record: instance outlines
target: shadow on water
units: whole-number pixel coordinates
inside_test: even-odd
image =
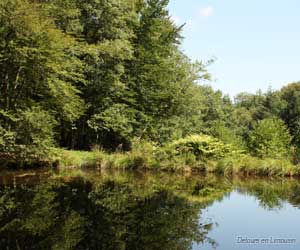
[[[299,183],[295,180],[278,181],[229,179],[212,176],[184,176],[173,174],[141,172],[98,172],[92,171],[40,172],[14,172],[2,173],[1,177],[0,200],[0,249],[61,250],[73,249],[80,250],[92,249],[119,250],[144,250],[185,250],[192,249],[193,245],[209,244],[213,249],[219,246],[217,242],[209,237],[209,233],[214,230],[215,222],[202,223],[202,210],[212,205],[216,201],[220,202],[234,190],[257,197],[263,207],[270,208],[279,208],[284,200],[299,207],[300,202]]]

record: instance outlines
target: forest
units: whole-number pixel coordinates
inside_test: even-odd
[[[194,169],[231,174],[235,173],[291,176],[300,174],[300,82],[289,83],[279,90],[258,91],[254,93],[241,93],[233,98],[211,87],[209,68],[213,61],[191,61],[181,49],[183,27],[175,24],[168,11],[168,0],[0,0],[0,164],[4,166],[30,167],[38,165],[91,165],[128,168]]]

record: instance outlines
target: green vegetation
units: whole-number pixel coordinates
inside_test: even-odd
[[[207,68],[214,60],[193,62],[180,50],[182,27],[173,22],[167,10],[168,0],[83,0],[53,0],[47,1],[25,0],[0,0],[0,165],[10,167],[28,167],[48,165],[117,167],[122,168],[185,169],[235,174],[236,173],[290,176],[299,174],[300,130],[300,83],[293,83],[277,91],[269,90],[266,94],[259,91],[255,94],[241,93],[233,100],[219,91],[215,91],[206,84],[211,78]]]
[[[253,176],[257,175],[262,176],[300,176],[300,166],[292,164],[290,161],[282,158],[262,158],[251,156],[231,146],[226,145],[214,138],[207,136],[199,136],[197,135],[178,140],[163,147],[156,147],[148,142],[135,142],[131,151],[127,152],[109,153],[99,150],[95,150],[90,152],[64,150],[60,152],[60,165],[63,169],[88,167],[106,169],[120,169],[129,170],[142,169],[183,172],[198,172],[213,173],[225,175],[230,175]]]
[[[283,121],[277,118],[271,118],[269,119],[265,119],[259,122],[255,128],[250,135],[250,147],[252,151],[257,155],[263,158],[267,157],[278,158],[284,158],[284,157],[288,158],[290,153],[290,149],[291,137],[288,130]]]

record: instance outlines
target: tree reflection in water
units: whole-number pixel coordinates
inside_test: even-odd
[[[282,203],[287,202],[298,208],[300,203],[300,183],[296,180],[276,180],[225,178],[214,176],[185,176],[165,173],[125,172],[100,173],[96,171],[86,172],[77,171],[73,173],[68,171],[37,176],[27,174],[2,176],[2,184],[0,190],[0,249],[13,250],[91,250],[95,249],[116,250],[186,250],[191,249],[195,243],[208,243],[212,248],[217,247],[217,242],[208,237],[210,231],[214,229],[214,221],[205,223],[206,219],[201,217],[201,211],[211,205],[214,201],[221,200],[233,190],[256,197],[262,207],[269,209],[280,209]]]
[[[36,185],[2,186],[0,197],[0,249],[28,249],[32,250],[39,249],[43,250],[50,249],[64,250],[69,249],[83,250],[90,249],[120,250],[131,249],[163,250],[168,249],[181,250],[191,249],[193,242],[209,242],[214,246],[215,242],[207,237],[208,232],[212,229],[212,224],[199,224],[200,209],[205,204],[189,197],[193,197],[188,193],[193,191],[180,190],[182,186],[175,190],[167,188],[152,180],[146,186],[132,185],[127,181],[122,181],[112,178],[94,182],[82,177],[74,177],[70,178],[55,178]]]

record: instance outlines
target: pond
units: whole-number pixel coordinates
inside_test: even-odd
[[[175,174],[131,171],[86,170],[42,171],[0,172],[0,249],[33,250],[86,250],[90,249],[117,250],[196,250],[201,249],[208,250],[215,249],[226,250],[241,249],[300,250],[300,181],[296,179],[279,179],[231,178],[187,174]]]

